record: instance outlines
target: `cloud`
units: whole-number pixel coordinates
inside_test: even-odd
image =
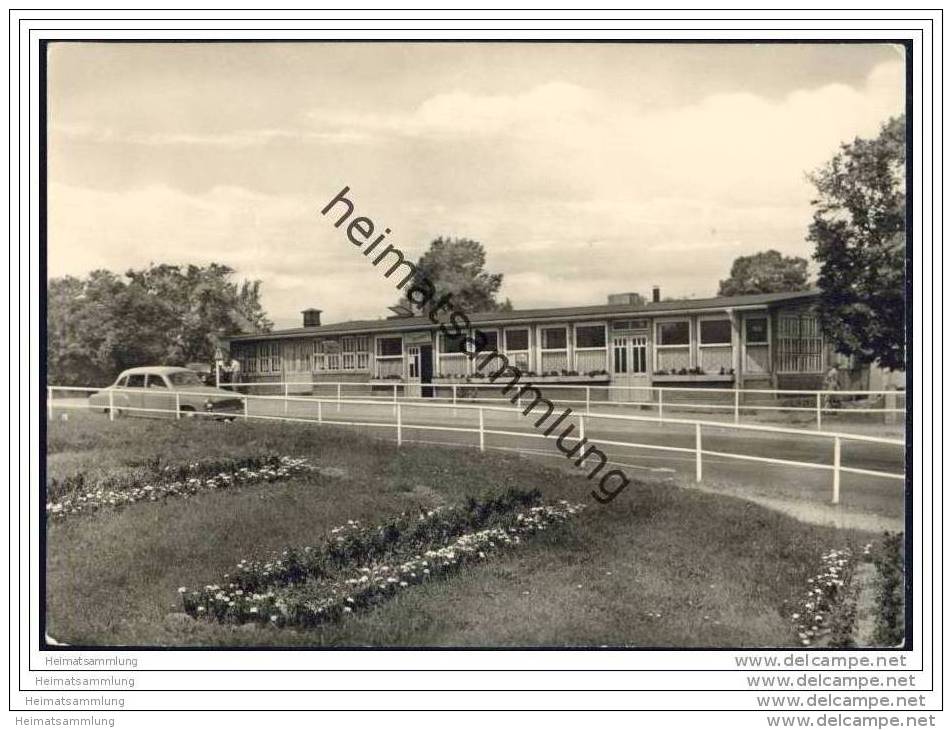
[[[53,133],[69,140],[107,144],[121,143],[129,145],[245,148],[268,145],[278,142],[333,144],[349,144],[367,142],[368,136],[359,132],[345,130],[322,132],[299,129],[254,129],[214,134],[120,131],[110,127],[95,127],[88,125],[53,125]]]
[[[397,297],[393,289],[316,210],[345,184],[351,185],[359,212],[393,229],[392,240],[414,257],[437,235],[470,236],[486,244],[490,269],[506,274],[503,292],[518,306],[599,303],[611,291],[646,291],[657,282],[669,295],[711,295],[735,257],[774,247],[787,255],[810,256],[804,237],[810,218],[811,187],[805,176],[855,136],[874,136],[882,122],[903,110],[903,65],[891,61],[874,67],[863,84],[830,83],[772,98],[745,92],[711,93],[679,105],[649,106],[638,100],[637,88],[620,88],[614,94],[555,79],[507,93],[480,93],[463,87],[432,94],[410,108],[314,110],[295,125],[236,129],[221,134],[60,126],[59,156],[80,141],[102,146],[89,165],[112,159],[119,142],[151,151],[144,168],[154,178],[101,190],[103,178],[74,163],[72,179],[59,178],[50,192],[50,268],[53,275],[103,266],[118,270],[155,261],[221,261],[245,276],[264,279],[265,305],[280,324],[296,324],[299,308],[321,306],[329,321],[380,315]],[[124,158],[115,163],[123,181],[138,170]],[[212,183],[195,186],[196,169]]]

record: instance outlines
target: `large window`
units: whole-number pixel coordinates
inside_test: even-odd
[[[608,370],[608,356],[606,332],[605,324],[589,325],[576,325],[575,330],[574,370],[580,374]]]
[[[498,332],[494,330],[476,330],[474,333],[474,338],[481,346],[481,350],[485,352],[491,352],[498,349],[499,344],[498,339]],[[478,337],[476,333],[480,335]]]
[[[370,353],[370,338],[367,336],[349,336],[341,338],[340,345],[340,359],[342,369],[347,370],[355,370],[353,369],[365,370],[369,368]]]
[[[733,329],[729,318],[709,318],[701,317],[698,322],[698,342],[697,365],[704,374],[719,374],[728,375],[735,367],[732,339]]]
[[[541,330],[542,338],[542,350],[565,350],[567,347],[567,334],[565,326],[556,328],[544,328]]]
[[[402,337],[381,337],[376,340],[377,352],[377,357],[402,357]]]
[[[264,373],[272,372],[277,373],[281,373],[281,346],[279,342],[267,342],[257,345],[257,351],[258,371]]]
[[[604,348],[606,344],[606,334],[604,325],[581,325],[576,327],[576,346],[579,349],[594,348]]]
[[[313,342],[313,350],[312,354],[313,360],[313,370],[318,371],[326,370],[326,367],[323,350],[323,341],[315,339]]]
[[[690,321],[685,319],[660,322],[656,323],[656,341],[655,345],[656,371],[663,374],[684,374],[692,367],[691,346],[691,328]]]
[[[745,321],[745,340],[747,345],[763,344],[764,345],[768,344],[768,323],[766,317],[759,317],[755,318],[747,318]]]
[[[256,361],[254,345],[243,344],[238,346],[235,350],[237,358],[240,364],[240,372],[244,374],[257,372],[257,361]]]
[[[458,335],[441,334],[440,339],[440,353],[445,354],[454,355],[463,354],[463,342],[468,336],[468,332],[462,332]]]
[[[375,344],[376,352],[376,361],[375,365],[376,377],[381,378],[403,377],[403,342],[401,337],[378,337]]]
[[[506,349],[506,354],[511,363],[517,368],[526,372],[529,368],[529,346],[530,340],[528,328],[507,329],[504,333],[504,338]]]
[[[809,314],[791,314],[778,317],[777,364],[779,372],[804,373],[822,372],[822,359],[823,339],[817,318]]]
[[[539,367],[541,374],[550,375],[556,375],[566,373],[569,369],[567,327],[560,326],[558,327],[545,327],[540,330],[541,349]]]
[[[516,329],[514,330],[507,330],[505,334],[506,348],[507,351],[521,351],[529,349],[529,333],[528,329]]]
[[[699,343],[701,346],[724,345],[730,345],[732,338],[732,331],[731,324],[729,319],[702,319],[699,323]]]
[[[657,344],[659,347],[680,346],[690,346],[690,328],[688,320],[680,321],[659,323],[657,330]]]
[[[341,338],[341,365],[343,370],[353,370],[355,367],[356,358],[354,337],[348,337]]]

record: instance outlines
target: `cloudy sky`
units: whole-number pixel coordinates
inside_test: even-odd
[[[379,316],[396,300],[394,289],[318,211],[346,184],[359,212],[393,231],[389,239],[415,258],[439,235],[472,237],[486,244],[490,269],[505,274],[503,292],[517,307],[603,303],[608,292],[647,291],[657,282],[666,295],[712,296],[735,257],[770,248],[806,257],[811,188],[804,175],[828,159],[842,141],[875,134],[881,122],[903,110],[902,51],[889,45],[396,44],[59,44],[49,56],[49,276],[81,275],[97,267],[122,271],[152,262],[229,264],[243,277],[262,279],[265,307],[279,326],[296,326],[301,308],[324,308],[326,321]]]

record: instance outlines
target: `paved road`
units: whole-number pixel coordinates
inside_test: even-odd
[[[609,419],[583,415],[586,438],[600,447],[612,464],[623,469],[630,477],[677,475],[693,480],[695,469],[695,429],[693,425]],[[773,497],[830,502],[834,474],[829,469],[761,463],[705,453],[702,458],[704,483],[730,485]],[[787,460],[829,466],[833,463],[833,440],[804,430],[795,434],[762,432],[704,425],[701,430],[703,451]],[[347,425],[383,438],[396,439],[396,409],[392,403],[320,403],[306,399],[293,400],[250,398],[249,403],[250,418],[289,418]],[[473,407],[433,408],[403,401],[400,406],[402,440],[474,447],[479,445],[479,410]],[[502,411],[483,408],[484,441],[486,448],[515,450],[542,458],[568,461],[556,447],[556,435],[574,421],[576,429],[569,435],[570,443],[578,436],[578,418],[567,419],[548,439],[534,425],[535,416],[527,417],[517,410]],[[846,508],[893,517],[903,515],[903,481],[875,476],[841,473],[841,504]],[[904,474],[904,447],[842,439],[841,466],[900,475]],[[666,451],[645,446],[676,448],[685,451]]]
[[[695,431],[693,425],[630,421],[584,416],[586,438],[597,444],[601,441],[620,442],[600,445],[610,461],[622,467],[630,477],[676,474],[693,479],[695,467]],[[834,474],[828,469],[752,462],[707,453],[702,458],[705,483],[736,484],[765,495],[830,502]],[[713,426],[702,426],[702,447],[705,452],[721,452],[833,466],[833,440],[806,431],[794,434],[760,432]],[[400,409],[403,440],[478,447],[479,410],[465,407],[434,409],[402,403]],[[556,447],[555,435],[545,439],[530,419],[517,411],[503,412],[483,409],[486,448],[509,449],[567,460]],[[841,503],[844,507],[895,517],[903,515],[904,483],[898,479],[841,473]],[[344,401],[339,405],[325,402],[321,408],[322,421],[346,424],[356,422],[377,424],[358,428],[383,438],[397,438],[393,404],[357,404]],[[900,475],[904,474],[904,447],[842,439],[841,466]],[[284,402],[252,400],[249,414],[284,416]],[[316,403],[292,401],[287,404],[287,416],[313,419],[317,418]],[[686,449],[676,452],[622,445],[628,443]],[[569,439],[579,434],[577,424]],[[564,421],[557,434],[570,422]]]

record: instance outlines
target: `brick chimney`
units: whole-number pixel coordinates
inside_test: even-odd
[[[307,328],[312,327],[317,327],[321,326],[321,314],[322,310],[318,309],[310,308],[302,311],[303,317],[303,327]]]
[[[657,303],[661,301],[660,286],[654,285],[652,288],[652,302]]]

